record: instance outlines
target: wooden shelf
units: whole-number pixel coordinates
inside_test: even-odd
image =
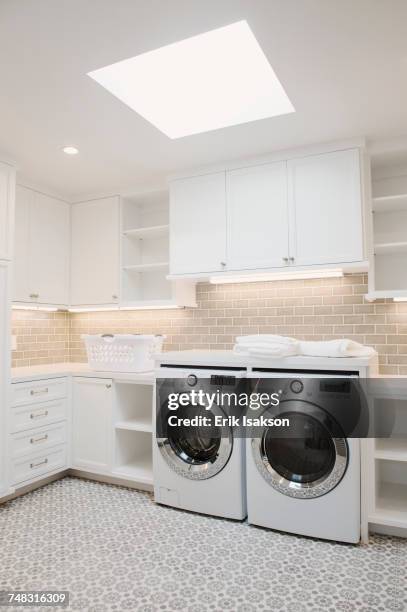
[[[374,455],[376,459],[387,460],[392,461],[407,462],[407,440],[404,438],[394,438],[392,439],[377,439],[376,442],[375,451]]]
[[[123,267],[123,271],[134,272],[145,272],[157,270],[163,270],[169,268],[169,262],[156,262],[154,263],[149,263],[129,265]]]
[[[407,241],[405,242],[401,242],[379,243],[374,245],[374,251],[376,255],[382,255],[380,254],[386,255],[402,253],[407,253]]]
[[[158,225],[156,226],[144,227],[127,230],[123,232],[123,235],[132,238],[142,239],[146,239],[165,235],[169,233],[169,225]]]
[[[127,420],[119,421],[114,425],[116,429],[145,432],[152,433],[152,425],[151,421],[140,419],[131,419]]]
[[[377,213],[394,212],[407,210],[407,194],[400,194],[398,195],[375,197],[372,200],[373,207],[373,211]]]

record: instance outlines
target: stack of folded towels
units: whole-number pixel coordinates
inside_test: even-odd
[[[340,339],[325,341],[301,341],[294,338],[269,334],[241,336],[236,338],[236,342],[233,349],[235,353],[262,358],[285,357],[299,355],[317,357],[368,357],[374,355],[376,351],[371,347],[362,345],[354,341],[347,339]]]

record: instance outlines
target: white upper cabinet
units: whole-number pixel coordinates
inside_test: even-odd
[[[287,176],[286,161],[268,164],[231,171],[226,174],[227,212],[228,225],[227,230],[227,268],[231,270],[280,267],[287,265],[289,254],[288,233]]]
[[[201,277],[218,272],[288,268],[357,263],[364,265],[364,241],[361,175],[359,149],[348,149],[286,160],[173,181],[171,185],[170,250],[170,273],[175,276],[187,275]]]
[[[29,286],[29,269],[30,247],[29,243],[30,229],[29,225],[30,221],[30,210],[34,194],[32,190],[17,185],[16,190],[15,215],[14,255],[13,262],[13,273],[12,277],[13,283],[13,301],[26,302],[31,301],[29,297],[30,293]]]
[[[16,194],[15,242],[13,267],[14,301],[63,306],[67,306],[69,299],[69,250],[70,216],[69,204],[18,185]]]
[[[118,304],[119,299],[119,272],[120,268],[119,255],[119,197],[109,197],[101,199],[89,201],[72,205],[71,284],[71,304],[75,306]]]
[[[218,272],[226,268],[226,213],[225,172],[211,174],[172,181],[170,188],[170,274],[181,274],[213,272]]]
[[[30,294],[38,295],[37,302],[60,305],[69,304],[69,272],[70,205],[60,200],[41,194],[35,194],[30,217],[30,270],[29,274],[30,282]]]
[[[15,170],[12,166],[0,162],[0,260],[12,260],[13,242],[14,210],[15,186]]]
[[[353,149],[295,159],[288,161],[288,175],[290,218],[290,249],[291,263],[298,266],[320,264],[331,264],[362,261],[363,254],[362,206],[359,150]]]

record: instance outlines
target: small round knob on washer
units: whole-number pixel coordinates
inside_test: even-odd
[[[197,376],[194,374],[189,374],[187,378],[187,384],[192,387],[193,386],[194,386],[197,384],[198,380]]]
[[[301,393],[304,387],[303,383],[299,380],[293,380],[290,385],[290,388],[292,392],[297,393]]]

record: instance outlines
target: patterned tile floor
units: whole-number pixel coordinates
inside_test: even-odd
[[[68,477],[0,507],[0,589],[50,590],[62,589],[71,591],[71,609],[91,611],[202,612],[210,611],[257,612],[276,610],[292,612],[313,611],[398,611],[407,609],[407,540],[375,536],[368,547],[337,544],[278,533],[230,521],[197,515],[154,505],[150,494]]]

